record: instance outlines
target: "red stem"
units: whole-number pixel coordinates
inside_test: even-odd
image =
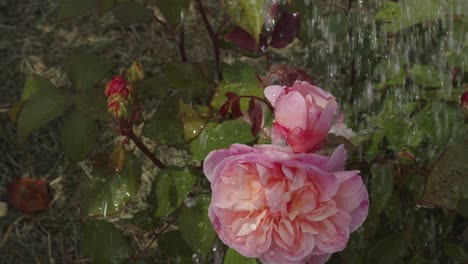
[[[199,12],[201,16],[206,29],[207,29],[210,38],[213,46],[213,49],[218,77],[218,81],[220,81],[223,79],[222,74],[220,62],[220,50],[219,45],[218,38],[211,25],[208,19],[204,8],[202,2],[202,0],[195,0]]]
[[[126,136],[132,140],[135,144],[153,163],[155,165],[161,169],[162,169],[166,168],[166,164],[165,166],[144,144],[140,138],[136,136],[133,132],[133,130],[131,130],[131,132],[126,135]]]

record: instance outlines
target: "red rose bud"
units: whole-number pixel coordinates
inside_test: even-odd
[[[464,115],[466,121],[468,121],[468,91],[465,91],[462,95],[460,99],[460,103],[461,109]]]
[[[108,97],[114,94],[119,94],[126,99],[127,99],[130,93],[129,84],[125,77],[122,75],[117,75],[119,76],[114,76],[110,82],[106,85],[105,92],[106,96]]]
[[[128,102],[122,95],[118,94],[112,94],[108,99],[108,104],[107,109],[108,107],[108,112],[115,118],[121,118],[128,119],[129,115],[129,110],[128,112],[129,107],[129,103]]]

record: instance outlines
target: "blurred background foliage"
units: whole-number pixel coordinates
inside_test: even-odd
[[[360,170],[370,194],[371,206],[368,219],[351,237],[347,249],[334,255],[329,263],[466,263],[468,259],[468,203],[467,122],[459,102],[468,82],[468,17],[468,2],[461,0],[337,1],[305,0],[278,1],[280,12],[299,12],[300,24],[298,33],[276,39],[271,27],[274,19],[265,11],[272,1],[248,0],[231,1],[169,0],[106,0],[16,1],[0,0],[0,45],[2,85],[1,112],[1,163],[0,196],[7,198],[7,184],[17,177],[44,178],[49,184],[52,200],[51,208],[41,213],[22,213],[12,208],[0,221],[0,263],[257,263],[225,247],[216,237],[207,216],[209,185],[200,170],[202,160],[212,150],[238,143],[269,142],[262,134],[252,135],[251,126],[237,112],[250,112],[248,97],[231,102],[228,118],[220,111],[226,100],[225,93],[232,92],[240,96],[263,97],[263,86],[281,81],[285,74],[283,67],[267,69],[268,65],[287,64],[304,70],[316,83],[336,96],[345,115],[345,122],[357,135],[350,140],[342,137],[329,137],[329,147],[345,142],[350,158],[346,168]],[[122,137],[115,135],[115,124],[107,113],[104,86],[112,75],[124,73],[136,59],[143,65],[145,79],[132,82],[143,111],[142,117],[135,125],[135,131],[152,152],[168,166],[159,170],[132,144],[122,147]],[[222,38],[237,25],[252,38],[238,35]],[[284,23],[285,32],[295,31],[295,19]],[[271,118],[263,108],[265,126],[271,125]],[[204,25],[211,24],[211,33]]]

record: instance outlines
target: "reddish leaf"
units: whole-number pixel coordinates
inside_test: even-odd
[[[251,99],[249,103],[249,110],[248,110],[250,121],[251,119],[251,132],[254,137],[257,135],[260,130],[262,123],[262,116],[263,118],[262,108],[258,101],[254,99]]]
[[[9,203],[18,210],[27,213],[29,213],[46,210],[50,208],[50,198],[49,193],[47,188],[47,184],[45,179],[24,178],[17,178],[9,184],[7,188],[8,196]]]
[[[236,45],[240,48],[244,50],[251,51],[260,51],[260,47],[263,46],[267,46],[267,40],[265,35],[263,34],[260,35],[260,46],[251,35],[240,27],[235,27],[233,30],[224,36],[224,39],[235,44]]]
[[[224,95],[229,99],[233,99],[239,96],[235,93],[233,92],[228,92]]]
[[[313,78],[309,76],[306,72],[297,68],[287,65],[281,64],[277,64],[272,67],[266,76],[262,78],[262,82],[261,82],[264,87],[272,85],[292,86],[296,80],[305,81],[311,84],[314,84]]]
[[[277,24],[276,24],[271,36],[270,46],[277,48],[283,48],[290,44],[298,34],[300,25],[300,17],[299,13],[282,12],[281,17]]]
[[[221,115],[223,119],[226,119],[229,109],[231,105],[231,104],[230,100],[227,100],[220,108],[219,110]]]
[[[232,102],[231,110],[233,119],[236,119],[243,115],[242,114],[242,113],[240,105],[240,97],[236,97]]]

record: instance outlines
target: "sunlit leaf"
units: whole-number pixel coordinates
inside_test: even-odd
[[[419,204],[429,206],[435,206],[447,209],[457,209],[457,201],[459,197],[458,190],[463,184],[464,179],[468,177],[468,164],[465,159],[468,155],[468,146],[466,142],[461,144],[449,146],[440,156],[432,168],[427,178],[424,194]]]
[[[205,99],[210,97],[211,93],[211,88],[210,83],[202,69],[201,65],[186,63],[174,63],[166,65],[163,69],[163,73],[164,77],[174,88],[178,95],[188,103],[195,99]]]
[[[223,263],[226,264],[257,264],[256,259],[254,258],[248,258],[243,256],[233,249],[232,248],[228,248]]]
[[[385,165],[378,164],[374,163],[371,168],[371,172],[372,176],[371,181],[371,191],[370,195],[371,201],[371,211],[374,211],[375,214],[380,214],[385,208],[392,195],[393,189],[393,173],[392,168]]]
[[[218,149],[226,148],[232,144],[237,143],[246,144],[252,142],[254,139],[251,133],[250,125],[243,121],[244,120],[232,120],[226,121],[218,125],[214,123],[208,123],[204,130],[198,137],[198,138],[191,143],[190,150],[193,155],[192,160],[202,161],[210,151]]]
[[[82,15],[96,7],[97,3],[97,0],[62,0],[59,8],[57,16],[58,20],[63,20],[73,18]]]
[[[261,31],[264,23],[264,19],[265,15],[262,7],[264,2],[261,0],[237,0],[239,1],[224,0],[225,5],[231,17],[239,26],[250,34],[251,34],[258,44]]]
[[[140,184],[141,170],[141,166],[138,159],[132,153],[127,153],[126,160],[123,170],[121,172],[113,171],[105,167],[97,167],[93,168],[93,177],[90,179],[82,183],[80,187],[81,201],[80,211],[82,218],[93,216],[109,216],[118,213],[132,197],[136,195]]]
[[[201,255],[201,259],[205,259],[209,253],[216,238],[216,234],[208,217],[208,207],[210,203],[210,197],[207,195],[202,195],[192,200],[190,207],[183,206],[179,214],[178,221],[181,234],[184,239],[191,248],[196,252]]]
[[[93,220],[84,222],[81,227],[81,237],[80,244],[81,254],[91,258],[95,263],[118,264],[124,263],[132,256],[133,252],[129,242],[113,224],[103,220]]]
[[[23,143],[31,132],[45,125],[62,114],[71,104],[66,94],[62,90],[56,89],[42,89],[32,95],[25,104],[19,114],[17,126],[19,143]]]
[[[164,16],[166,20],[171,26],[171,27],[175,29],[181,24],[182,20],[186,15],[187,10],[189,6],[189,0],[153,0],[160,11]]]
[[[132,1],[119,5],[112,10],[117,19],[119,19],[122,24],[127,25],[135,24],[140,23],[146,23],[150,22],[153,18],[153,11],[141,4]]]
[[[167,232],[161,234],[158,238],[158,246],[163,254],[176,263],[183,264],[192,264],[192,258],[193,252],[191,248],[187,244],[184,239],[183,239],[179,230],[175,230]]]
[[[97,57],[79,52],[75,52],[71,57],[67,59],[66,66],[66,70],[69,78],[72,83],[73,87],[78,91],[82,91],[90,88],[99,81],[103,79],[106,73],[110,71],[112,67],[111,63],[105,60],[98,58]]]
[[[61,141],[62,147],[65,153],[71,162],[76,162],[84,159],[89,152],[93,147],[96,141],[96,121],[90,118],[90,117],[78,110],[75,110],[65,117],[65,118],[61,128]]]
[[[159,173],[154,184],[154,215],[157,217],[164,217],[171,213],[181,205],[187,195],[191,190],[197,179],[195,172],[187,168],[169,167]]]

